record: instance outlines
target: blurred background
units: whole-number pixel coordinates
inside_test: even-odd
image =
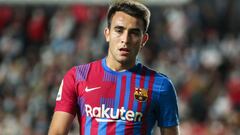
[[[96,0],[70,0],[66,1],[62,0],[38,0],[34,1],[24,0],[10,0],[6,1],[0,0],[0,135],[46,135],[54,108],[57,93],[61,80],[68,69],[75,65],[82,64],[95,60],[103,58],[106,54],[107,50],[107,45],[103,36],[103,30],[106,25],[105,19],[109,1],[105,0],[100,1]],[[152,14],[151,22],[149,30],[150,39],[145,47],[140,54],[138,59],[150,67],[169,76],[175,85],[179,99],[179,105],[181,121],[181,127],[182,135],[240,135],[240,16],[240,0],[146,0],[146,3],[151,10]],[[78,126],[75,120],[70,134],[74,135],[78,135]]]

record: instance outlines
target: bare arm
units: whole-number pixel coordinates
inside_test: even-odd
[[[49,130],[48,135],[67,135],[70,127],[74,118],[74,116],[72,114],[64,112],[56,111],[53,116]]]
[[[175,126],[171,127],[160,127],[160,129],[161,135],[180,135],[179,126]]]

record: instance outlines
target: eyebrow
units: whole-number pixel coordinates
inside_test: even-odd
[[[139,28],[133,28],[129,30],[132,30],[130,31],[141,32],[141,29]]]
[[[141,29],[139,28],[130,28],[130,31],[141,32]],[[117,25],[119,26],[115,26],[114,29],[127,29],[125,27],[121,26]]]
[[[114,29],[126,29],[122,26],[115,26]]]

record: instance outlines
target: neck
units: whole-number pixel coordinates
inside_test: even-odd
[[[115,60],[113,60],[107,56],[106,60],[106,64],[111,70],[121,72],[129,69],[133,67],[134,67],[135,63],[135,61],[131,62],[122,62],[122,63]]]

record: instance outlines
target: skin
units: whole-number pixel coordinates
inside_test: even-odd
[[[134,66],[136,61],[136,57],[137,55],[148,39],[148,34],[143,32],[143,21],[142,21],[123,12],[116,12],[112,18],[111,24],[110,28],[105,28],[104,33],[106,40],[109,44],[108,54],[106,62],[108,67],[115,71],[123,71],[128,69]]]
[[[109,46],[107,60],[106,59],[107,65],[108,67],[115,71],[123,71],[128,69],[134,66],[135,64],[137,55],[142,48],[144,46],[148,39],[148,34],[144,32],[143,23],[141,20],[131,16],[123,12],[116,12],[112,19],[110,28],[105,28],[104,34],[105,34],[106,41],[109,42]],[[160,127],[156,130],[160,130],[161,134],[162,135],[179,135],[179,128],[178,126],[174,126],[172,127]],[[121,51],[121,48],[126,48],[130,51],[124,52],[126,51]]]
[[[53,116],[50,127],[48,133],[48,135],[67,135],[71,125],[74,118],[74,116],[72,114],[64,112],[56,111]]]
[[[148,34],[144,32],[144,27],[142,20],[138,19],[127,14],[123,12],[117,12],[113,15],[110,27],[105,28],[104,33],[106,40],[109,44],[108,55],[106,60],[107,64],[108,67],[115,71],[123,71],[132,68],[135,64],[137,55],[142,48],[144,46],[148,39]],[[73,114],[62,112],[58,112],[58,111],[54,113],[48,134],[51,135],[67,135],[68,132],[74,118]],[[177,125],[173,127],[167,128],[158,128],[159,131],[160,129],[161,135],[177,135],[179,134]]]
[[[161,135],[180,135],[179,128],[179,126],[172,126],[174,127],[169,127],[165,128],[167,127],[161,127],[157,129],[159,130],[160,128]]]

